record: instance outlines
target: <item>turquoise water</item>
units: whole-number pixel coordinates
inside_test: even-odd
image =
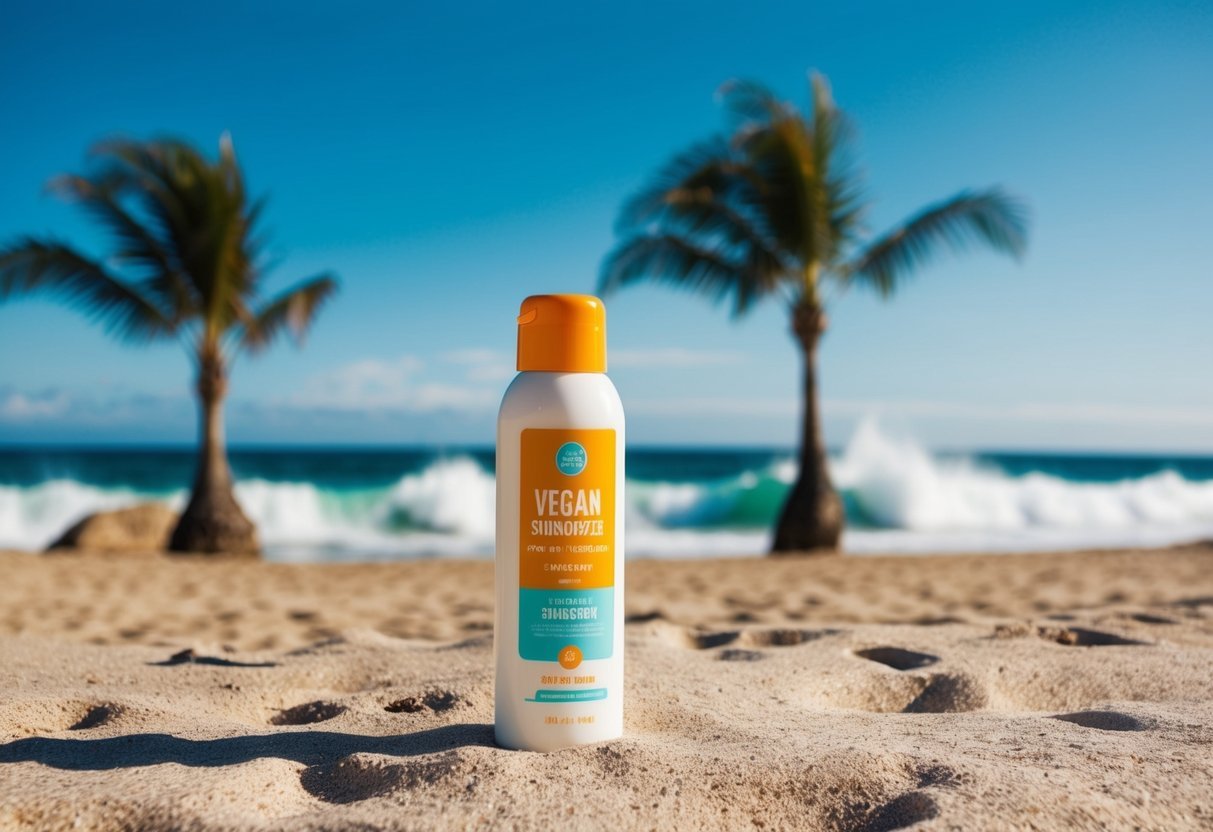
[[[844,498],[849,526],[843,547],[852,552],[1007,551],[1094,546],[1152,545],[1213,536],[1213,457],[1010,453],[933,453],[867,425],[831,456],[832,475]],[[493,452],[485,448],[310,448],[234,449],[230,454],[240,502],[259,526],[270,557],[290,560],[388,558],[491,554],[494,519]],[[627,455],[627,544],[629,554],[661,557],[760,553],[797,468],[789,450],[630,448]],[[153,498],[180,506],[192,476],[193,456],[189,448],[0,448],[0,547],[40,549],[73,521],[92,511]]]

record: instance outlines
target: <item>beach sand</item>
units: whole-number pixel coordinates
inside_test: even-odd
[[[1153,551],[1030,555],[635,561],[627,569],[627,734],[621,741],[545,755],[503,751],[492,744],[492,563],[471,561],[317,565],[90,555],[0,554],[0,829],[332,829],[527,828],[892,830],[897,829],[1213,829],[1213,546]]]

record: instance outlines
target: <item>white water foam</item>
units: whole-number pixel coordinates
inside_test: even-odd
[[[319,489],[309,482],[242,481],[236,488],[237,499],[254,522],[271,557],[290,560],[371,558],[382,559],[428,555],[448,556],[491,555],[495,528],[495,485],[493,477],[468,456],[437,460],[418,473],[405,475],[388,489],[343,492]]]
[[[55,540],[72,525],[92,512],[121,508],[139,502],[141,497],[137,492],[127,489],[105,489],[67,479],[56,479],[26,487],[0,485],[0,548],[25,549],[42,549]]]
[[[1171,470],[1116,482],[1074,482],[1038,472],[1016,477],[966,458],[938,460],[910,439],[890,437],[871,421],[862,424],[832,469],[836,486],[845,492],[880,529],[851,529],[844,537],[844,548],[850,552],[1021,551],[1075,548],[1162,545],[1213,536],[1213,481],[1189,481]]]
[[[1170,470],[1120,482],[1074,482],[1041,473],[1016,476],[966,458],[937,458],[909,439],[893,437],[869,421],[860,426],[841,455],[830,461],[834,481],[873,528],[853,524],[842,540],[847,552],[1025,551],[1072,548],[1160,545],[1213,536],[1213,481],[1191,481]],[[385,488],[347,489],[321,488],[310,482],[244,480],[237,484],[236,497],[256,524],[271,558],[286,560],[393,558],[425,556],[492,555],[494,524],[494,477],[470,457],[443,458]],[[628,482],[626,547],[629,555],[663,557],[759,554],[766,551],[783,492],[795,478],[796,462],[785,457],[759,469],[712,481]],[[24,487],[0,485],[0,548],[42,549],[83,515],[158,498],[180,508],[186,493],[143,493],[128,489],[106,489],[64,478]]]

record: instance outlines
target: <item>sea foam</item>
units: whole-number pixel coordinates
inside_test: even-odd
[[[978,457],[932,454],[909,438],[894,436],[871,421],[863,423],[831,463],[832,476],[847,506],[849,525],[843,543],[847,552],[1022,551],[1067,548],[1160,545],[1213,536],[1213,480],[1189,479],[1168,469],[1115,481],[1077,481],[1038,471],[1013,475]],[[244,478],[236,486],[236,498],[256,523],[270,558],[289,560],[391,558],[426,556],[492,555],[494,527],[494,475],[469,455],[440,456],[384,487],[335,487],[299,480]],[[794,457],[774,455],[733,475],[709,479],[629,479],[626,494],[626,540],[628,555],[667,557],[758,554],[769,546],[771,529],[797,471]],[[151,498],[181,508],[187,495],[183,489],[153,492],[95,485],[62,476],[31,485],[0,485],[0,548],[38,549],[46,546],[73,522],[94,511],[113,509]]]

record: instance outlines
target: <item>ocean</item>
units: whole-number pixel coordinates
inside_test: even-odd
[[[849,523],[842,545],[847,553],[996,552],[1160,545],[1213,537],[1213,457],[1043,453],[931,452],[909,439],[894,437],[868,422],[830,460],[833,478],[844,499]],[[385,560],[435,556],[491,556],[494,530],[494,477],[492,448],[273,448],[235,448],[230,452],[238,500],[259,528],[268,559],[287,561]],[[797,469],[793,453],[785,449],[699,449],[634,447],[627,452],[627,555],[673,557],[761,554],[768,548],[772,525]],[[195,462],[191,448],[124,448],[0,447],[0,548],[40,550],[77,519],[91,512],[153,499],[182,506]]]

